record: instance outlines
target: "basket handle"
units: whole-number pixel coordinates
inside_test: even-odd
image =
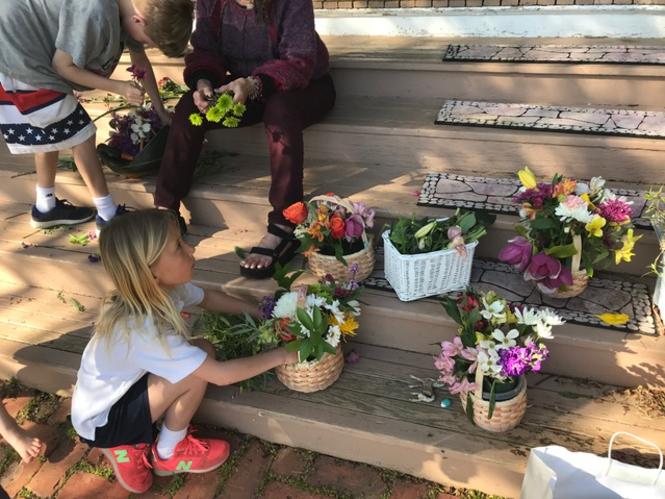
[[[622,431],[618,431],[613,434],[610,440],[608,451],[608,465],[606,470],[603,476],[608,476],[612,465],[612,459],[611,457],[613,444],[617,436],[622,435],[626,435],[631,437],[639,441],[644,444],[657,449],[660,457],[659,466],[656,471],[656,475],[654,480],[651,485],[656,485],[660,477],[663,467],[663,461],[664,459],[662,450],[654,443],[648,440],[642,438],[634,434],[628,432]]]
[[[576,250],[576,254],[572,256],[571,271],[574,274],[580,271],[581,258],[582,252],[582,241],[581,236],[576,234],[577,235],[573,235],[573,244]]]
[[[353,210],[353,206],[349,200],[341,198],[337,196],[319,195],[311,198],[310,202],[314,202],[318,201],[327,202],[331,203],[336,204],[344,208],[351,213]]]
[[[475,388],[474,392],[477,400],[483,400],[483,383],[484,375],[479,365],[476,366],[475,383]]]

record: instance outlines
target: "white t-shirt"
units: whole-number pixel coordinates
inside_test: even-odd
[[[129,335],[116,330],[109,341],[93,338],[84,349],[72,401],[71,418],[73,426],[79,435],[89,440],[94,440],[96,428],[106,425],[111,407],[128,391],[131,386],[148,372],[164,378],[171,383],[177,383],[189,375],[201,366],[207,356],[205,351],[189,343],[186,338],[174,332],[160,339],[153,320],[146,317],[142,324],[132,329]],[[177,311],[190,306],[198,305],[204,299],[204,291],[190,282],[170,293]]]

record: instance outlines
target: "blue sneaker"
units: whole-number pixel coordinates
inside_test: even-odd
[[[78,207],[73,205],[66,200],[61,200],[56,198],[56,203],[54,208],[45,213],[40,212],[34,205],[32,206],[30,223],[33,228],[48,228],[63,225],[74,225],[86,222],[92,219],[95,215],[95,210],[87,207]]]
[[[97,213],[96,220],[96,233],[98,237],[102,230],[110,221],[105,220]],[[123,204],[124,205],[118,205],[115,213],[114,218],[122,215],[128,212],[127,207]]]

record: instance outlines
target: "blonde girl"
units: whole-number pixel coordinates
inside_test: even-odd
[[[195,438],[188,429],[191,419],[201,403],[208,383],[226,385],[250,378],[279,365],[296,361],[295,355],[280,348],[251,357],[223,362],[216,361],[212,345],[203,339],[189,340],[187,327],[181,315],[183,308],[197,305],[206,310],[233,313],[251,312],[251,306],[220,291],[202,289],[190,283],[194,264],[194,249],[181,238],[177,220],[172,212],[154,209],[128,213],[111,221],[101,234],[99,243],[102,260],[115,288],[105,302],[92,339],[83,353],[72,403],[72,424],[83,440],[101,449],[112,464],[118,481],[130,492],[143,493],[153,484],[150,469],[161,476],[182,472],[204,473],[221,465],[229,456],[229,444],[223,440]],[[161,417],[165,418],[159,434],[154,440],[153,425]]]

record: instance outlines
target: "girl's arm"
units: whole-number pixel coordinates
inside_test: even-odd
[[[249,303],[243,300],[231,296],[224,292],[216,290],[205,289],[203,301],[198,305],[207,311],[216,312],[220,312],[235,315],[241,315],[246,313],[256,317],[258,313],[257,305]]]
[[[130,81],[125,81],[115,80],[101,76],[75,65],[70,54],[61,50],[57,49],[52,60],[52,66],[55,71],[65,79],[72,82],[85,87],[99,89],[124,96],[129,103],[138,105],[142,104],[144,97],[144,91],[140,86]]]
[[[139,51],[135,52],[130,50],[130,58],[133,65],[146,72],[143,79],[143,84],[146,92],[150,98],[151,102],[163,125],[170,125],[171,121],[171,115],[166,110],[161,99],[158,88],[152,65],[144,51]]]
[[[210,383],[222,386],[228,385],[249,379],[271,369],[280,365],[297,362],[297,352],[288,352],[282,348],[278,348],[269,352],[265,352],[249,357],[225,361],[217,361],[209,355],[198,369],[194,371],[193,375]]]

